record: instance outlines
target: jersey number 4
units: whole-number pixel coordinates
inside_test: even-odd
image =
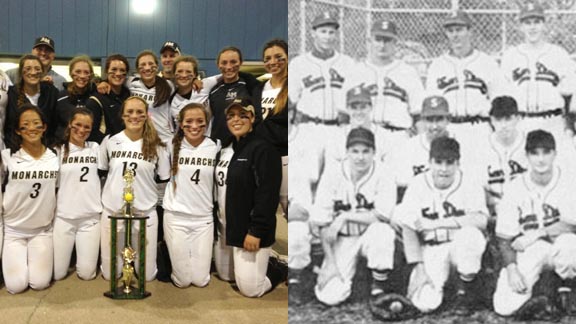
[[[192,175],[190,179],[193,183],[194,182],[197,186],[200,180],[199,178],[200,174],[200,169],[197,169]]]

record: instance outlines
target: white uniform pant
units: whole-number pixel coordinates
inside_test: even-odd
[[[218,238],[214,246],[214,257],[215,265],[218,275],[221,280],[228,281],[235,281],[234,274],[233,247],[226,245],[226,232],[224,224],[220,223],[220,227],[218,233]]]
[[[438,308],[442,304],[444,286],[450,274],[451,268],[455,267],[458,273],[462,275],[475,275],[481,270],[481,259],[486,247],[486,240],[482,232],[478,229],[474,227],[463,227],[455,232],[452,241],[436,245],[425,245],[422,250],[422,254],[424,269],[429,279],[429,282],[417,277],[414,271],[411,276],[408,291],[408,296],[419,310],[423,312],[430,312]]]
[[[282,156],[282,180],[280,190],[280,203],[282,207],[285,217],[286,217],[288,209],[288,156]]]
[[[289,221],[288,224],[288,265],[289,269],[302,270],[311,263],[311,245],[312,235],[311,235],[308,222],[298,221]]]
[[[563,279],[576,278],[576,234],[569,233],[558,236],[553,244],[543,240],[539,240],[531,245],[523,252],[517,252],[517,267],[524,280],[527,287],[527,292],[523,294],[516,293],[511,288],[508,281],[508,275],[505,267],[501,270],[493,300],[494,308],[495,312],[503,316],[511,315],[523,305],[532,295],[532,289],[534,285],[538,280],[543,270],[548,269],[552,269]]]
[[[67,275],[73,247],[76,243],[76,252],[77,258],[76,267],[77,275],[84,280],[90,280],[96,277],[97,264],[100,245],[100,214],[96,214],[91,216],[78,219],[67,219],[59,217],[55,218],[53,234],[54,254],[54,280],[61,280]]]
[[[32,289],[39,290],[47,288],[50,284],[52,278],[53,266],[53,249],[52,228],[28,237],[22,237],[22,234],[14,235],[9,231],[5,232],[4,240],[2,264],[5,286],[9,293],[14,294],[22,292],[30,286]]]
[[[145,212],[143,216],[148,216],[146,224],[146,265],[146,271],[145,276],[147,281],[154,281],[157,271],[157,250],[158,218],[155,208]],[[105,208],[102,214],[101,223],[101,269],[104,279],[110,280],[110,265],[111,223],[108,216],[115,213]],[[125,235],[124,221],[119,220],[117,224],[117,270],[116,277],[120,276],[123,263],[121,252],[124,247],[125,239]],[[138,273],[139,255],[138,247],[139,223],[137,220],[132,223],[132,239],[131,246],[138,252],[136,256],[135,263]]]
[[[362,235],[358,236],[339,236],[334,246],[334,253],[336,260],[336,264],[343,280],[336,278],[332,280],[321,289],[317,284],[315,287],[315,294],[318,300],[323,303],[329,305],[336,305],[344,301],[350,296],[352,287],[352,281],[355,274],[359,254],[367,258],[367,268],[374,270],[392,270],[394,261],[395,232],[387,223],[377,222],[370,225]]]
[[[182,288],[190,286],[192,284],[199,287],[204,287],[210,282],[210,268],[212,257],[213,237],[214,224],[211,216],[201,218],[165,210],[164,215],[164,237],[169,251],[172,268],[171,278],[175,285]]]
[[[268,262],[271,248],[261,248],[255,252],[251,252],[244,249],[243,248],[233,247],[234,272],[235,276],[236,284],[241,294],[247,297],[260,297],[272,288],[272,285],[268,277],[266,276],[267,272]]]

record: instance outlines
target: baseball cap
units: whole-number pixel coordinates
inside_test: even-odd
[[[315,18],[312,23],[312,28],[315,29],[321,26],[330,25],[331,25],[338,29],[340,25],[336,19],[330,12],[326,11],[319,15],[315,17]]]
[[[441,136],[433,140],[430,147],[430,159],[441,160],[460,160],[460,146],[458,142],[454,139],[446,136]]]
[[[545,19],[543,7],[536,3],[527,3],[526,6],[522,7],[520,12],[519,19],[521,21],[528,18],[538,18]]]
[[[526,141],[525,149],[527,152],[531,152],[538,148],[541,148],[551,150],[555,150],[556,146],[554,138],[552,134],[546,131],[539,129],[540,130],[535,130],[528,133]]]
[[[375,150],[375,140],[374,135],[371,131],[367,129],[362,127],[358,127],[351,130],[347,137],[346,147],[347,149],[351,146],[357,144],[363,144]]]
[[[371,96],[369,90],[362,86],[358,86],[351,89],[347,92],[346,99],[346,103],[349,105],[353,103],[372,103],[371,100]]]
[[[163,45],[160,50],[160,53],[167,49],[170,49],[175,52],[180,53],[181,53],[179,46],[176,42],[170,41],[166,41]]]
[[[227,114],[228,110],[233,107],[237,106],[248,112],[251,112],[254,116],[255,114],[255,109],[253,105],[251,100],[248,98],[235,98],[225,109],[225,114]]]
[[[489,115],[497,118],[506,117],[518,114],[518,109],[516,100],[512,97],[508,96],[500,96],[495,98],[494,98],[491,104],[491,108],[489,114]]]
[[[436,96],[430,96],[424,99],[423,104],[421,116],[425,118],[425,117],[440,116],[450,116],[449,110],[448,103],[444,97],[435,95]]]
[[[443,23],[443,27],[447,28],[446,27],[454,25],[460,25],[464,26],[471,27],[472,23],[471,19],[469,17],[464,11],[458,10],[453,12],[447,17],[446,18]]]
[[[44,45],[50,47],[54,52],[55,50],[54,42],[50,37],[46,36],[42,36],[37,38],[36,37],[35,42],[33,48],[36,48],[37,46]]]
[[[373,23],[371,30],[372,35],[378,35],[396,39],[398,38],[397,30],[396,26],[393,22],[385,20],[378,20]]]

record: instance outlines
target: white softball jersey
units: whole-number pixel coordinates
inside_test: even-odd
[[[233,148],[231,144],[226,147],[222,148],[220,158],[217,166],[216,166],[217,202],[218,200],[219,211],[218,215],[220,223],[224,225],[226,224],[226,219],[225,215],[226,209],[226,192],[227,186],[226,184],[228,167],[231,159],[234,153]]]
[[[412,115],[420,113],[424,94],[424,90],[422,82],[415,68],[400,60],[394,60],[391,64],[384,66],[378,66],[368,62],[364,62],[356,66],[356,70],[348,80],[345,88],[344,95],[350,89],[362,85],[370,91],[373,107],[373,121],[377,123],[385,123],[395,127],[404,128],[408,128],[412,127]]]
[[[56,205],[56,188],[59,172],[59,163],[57,155],[51,150],[47,148],[40,159],[36,160],[25,151],[21,149],[11,155],[9,149],[4,149],[1,153],[7,183],[3,201],[3,213],[5,229],[20,232],[31,232],[45,229],[51,225],[54,217]]]
[[[328,120],[336,120],[338,111],[343,111],[345,103],[344,99],[343,88],[345,80],[349,77],[356,67],[355,61],[350,57],[340,53],[335,53],[335,55],[327,60],[323,60],[315,57],[310,53],[306,53],[293,59],[289,65],[288,91],[290,100],[298,106],[298,110],[310,116]]]
[[[264,85],[262,93],[262,98],[261,102],[262,110],[262,116],[265,120],[269,114],[273,111],[275,105],[276,99],[281,90],[281,87],[275,88],[272,87],[270,80],[268,80]]]
[[[487,117],[491,106],[491,99],[501,94],[507,94],[509,88],[501,70],[494,59],[483,52],[474,49],[471,55],[463,58],[457,58],[448,54],[444,54],[433,60],[429,67],[427,75],[426,88],[428,92],[442,94],[447,100],[449,105],[449,109],[453,117],[472,116],[482,116]]]
[[[127,137],[123,131],[113,136],[105,138],[100,147],[100,156],[98,160],[98,169],[108,171],[108,176],[103,189],[102,200],[103,206],[110,210],[120,210],[123,205],[123,190],[125,185],[123,178],[125,170],[130,169],[135,170],[135,177],[133,185],[134,195],[134,207],[138,210],[143,211],[147,211],[154,208],[158,200],[158,192],[155,178],[156,174],[160,180],[166,180],[170,178],[170,163],[168,153],[165,148],[159,147],[157,149],[158,156],[152,160],[144,160],[142,153],[142,139],[133,141]]]
[[[178,160],[178,172],[167,185],[163,203],[163,207],[167,210],[197,217],[211,219],[213,207],[214,173],[216,164],[216,155],[220,148],[218,143],[206,137],[200,145],[196,147],[192,146],[185,138],[183,138]],[[169,151],[171,158],[174,156],[172,144]]]
[[[172,118],[171,111],[171,106],[169,100],[157,107],[154,107],[154,102],[156,94],[156,87],[148,88],[139,77],[131,79],[128,83],[128,87],[132,96],[138,96],[144,99],[148,104],[148,115],[150,116],[159,136],[163,142],[168,143],[172,140],[175,128]],[[174,88],[172,83],[168,81],[173,93]]]
[[[526,44],[521,44],[505,51],[502,56],[501,66],[505,76],[513,86],[519,110],[523,112],[543,112],[565,107],[562,95],[571,95],[576,87],[576,65],[570,58],[566,50],[556,45],[548,44],[537,50],[529,48]]]
[[[99,145],[95,142],[86,142],[85,147],[79,147],[69,142],[69,154],[67,158],[63,157],[64,148],[60,146],[59,155],[60,167],[59,188],[57,196],[57,216],[68,219],[78,219],[87,217],[91,217],[102,212],[101,193],[101,183],[98,174],[98,167]]]

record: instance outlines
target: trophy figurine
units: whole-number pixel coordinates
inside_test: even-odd
[[[145,269],[146,221],[149,217],[143,217],[137,213],[133,207],[135,197],[133,187],[135,173],[131,168],[124,172],[123,178],[124,182],[124,187],[122,193],[123,204],[121,210],[109,217],[111,221],[111,270],[110,291],[103,294],[106,296],[115,299],[142,299],[152,295],[145,290]],[[117,225],[118,220],[123,220],[125,225],[125,241],[124,248],[120,251],[123,262],[122,271],[122,276],[119,278],[115,275],[117,270],[117,236],[118,232]],[[138,245],[136,249],[131,246],[132,238],[132,222],[139,222]],[[134,263],[137,255],[139,256],[137,264],[137,270]],[[135,286],[131,285],[136,282]]]

